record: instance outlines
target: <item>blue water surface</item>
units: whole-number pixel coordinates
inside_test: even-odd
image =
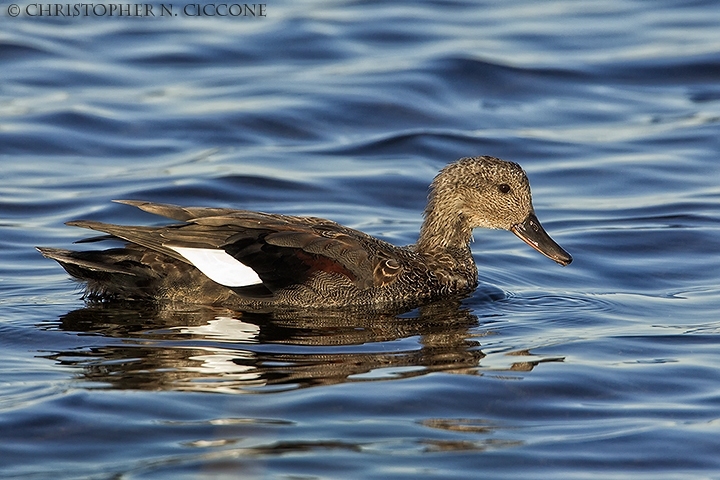
[[[267,2],[264,17],[187,16],[176,2],[173,16],[29,16],[26,2],[14,18],[7,3],[0,5],[0,465],[0,477],[9,479],[296,478],[568,478],[717,478],[720,474],[720,53],[720,12],[715,1],[373,2],[307,0]],[[537,217],[576,261],[562,269],[507,232],[476,230],[473,247],[482,286],[466,300],[435,305],[396,316],[250,314],[200,306],[165,312],[139,306],[85,306],[77,286],[56,263],[42,258],[33,246],[67,247],[86,233],[62,223],[76,218],[149,225],[160,219],[110,200],[126,198],[195,205],[231,207],[326,217],[401,245],[416,241],[429,183],[440,168],[458,158],[483,153],[522,163],[531,180]]]

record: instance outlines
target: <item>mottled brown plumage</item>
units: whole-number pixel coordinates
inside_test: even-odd
[[[232,308],[260,309],[280,307],[303,308],[355,307],[374,310],[410,308],[450,296],[467,294],[477,286],[477,270],[469,246],[472,230],[477,227],[509,229],[534,248],[562,265],[570,264],[572,258],[545,233],[534,214],[528,178],[517,164],[492,157],[462,158],[444,168],[432,183],[419,239],[415,246],[398,247],[358,231],[321,218],[291,216],[218,208],[192,208],[138,201],[119,201],[183,223],[161,227],[121,226],[89,221],[74,221],[67,224],[100,231],[110,235],[90,240],[119,239],[129,242],[125,247],[101,251],[77,252],[40,247],[41,254],[58,261],[74,278],[87,282],[87,297],[94,300],[143,300],[219,304]],[[196,249],[230,255],[229,260],[250,267],[259,278],[256,285],[226,286],[212,280],[181,253],[184,249]]]

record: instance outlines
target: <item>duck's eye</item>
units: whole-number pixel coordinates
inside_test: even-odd
[[[507,184],[503,183],[503,184],[498,185],[498,189],[501,193],[506,194],[510,192],[511,191],[511,187]]]

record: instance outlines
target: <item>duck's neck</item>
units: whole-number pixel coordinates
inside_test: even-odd
[[[434,254],[441,252],[451,252],[455,255],[471,256],[469,245],[472,237],[472,229],[467,218],[456,205],[439,202],[436,197],[432,194],[424,213],[425,219],[422,225],[419,239],[415,248],[419,253]]]

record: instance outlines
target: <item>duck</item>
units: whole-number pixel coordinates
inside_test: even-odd
[[[462,297],[471,294],[478,286],[478,271],[470,247],[474,228],[502,229],[510,231],[535,250],[564,267],[572,262],[572,256],[549,236],[535,214],[528,177],[519,164],[490,156],[463,157],[444,167],[432,181],[418,239],[414,245],[398,246],[327,219],[223,208],[189,207],[135,200],[114,200],[178,222],[162,226],[127,226],[84,220],[69,221],[67,225],[90,229],[105,234],[81,240],[77,243],[121,240],[124,246],[102,250],[76,251],[36,246],[42,255],[59,263],[71,277],[85,284],[83,297],[87,302],[142,301],[217,305],[240,310],[352,308],[366,310],[411,309],[450,297]]]

